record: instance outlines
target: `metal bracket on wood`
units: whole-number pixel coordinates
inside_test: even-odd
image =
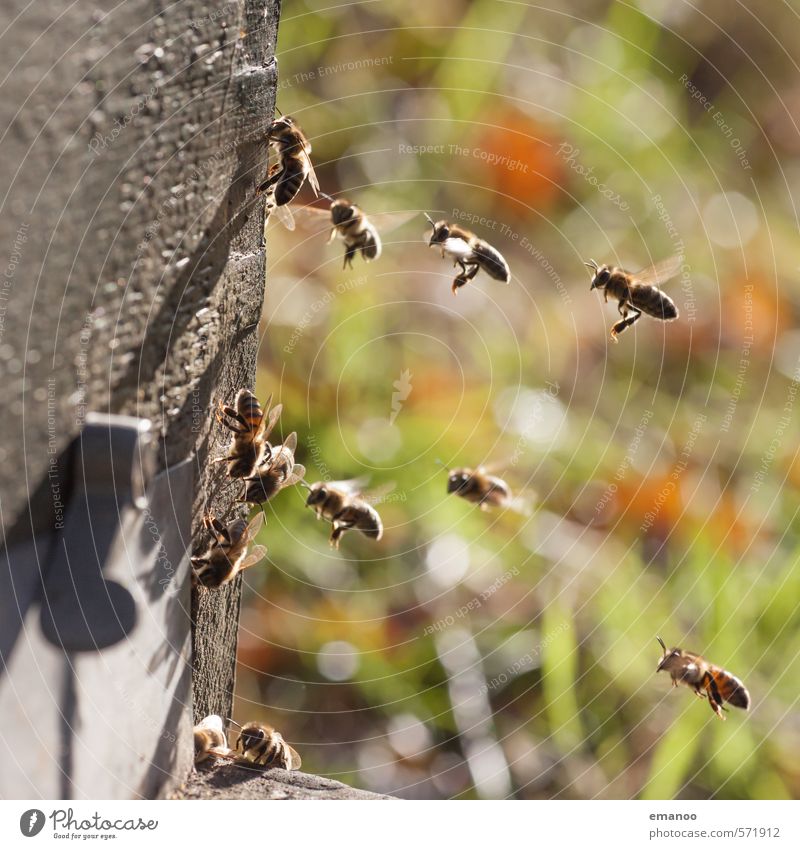
[[[71,469],[63,523],[51,545],[20,545],[6,550],[9,585],[0,594],[18,603],[2,605],[12,618],[4,624],[2,668],[0,672],[0,715],[7,717],[0,738],[0,754],[7,766],[0,778],[0,797],[28,796],[50,798],[151,798],[165,793],[185,775],[191,761],[191,652],[189,559],[193,473],[189,459],[154,476],[154,443],[148,421],[128,417],[91,415],[64,460]]]

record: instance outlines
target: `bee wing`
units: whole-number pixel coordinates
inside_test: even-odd
[[[245,533],[246,542],[253,540],[263,525],[264,515],[262,512],[258,512],[250,521],[247,526]]]
[[[316,196],[319,196],[320,192],[320,187],[311,159],[307,150],[303,150],[302,155],[305,159],[306,164],[308,168],[308,180]]]
[[[528,518],[532,516],[536,495],[531,492],[525,492],[514,495],[507,504],[508,508],[521,515]]]
[[[369,477],[365,476],[360,477],[335,481],[331,481],[328,485],[344,490],[353,495],[360,495],[364,488],[369,482]]]
[[[283,205],[281,206],[273,206],[272,210],[281,224],[289,231],[295,231],[295,223],[293,213],[288,205]]]
[[[398,228],[418,215],[418,211],[404,212],[383,213],[369,214],[368,219],[380,233],[389,233]]]
[[[675,276],[679,270],[683,262],[683,258],[680,254],[669,258],[644,269],[632,275],[636,281],[642,284],[649,285],[658,286]]]
[[[195,730],[206,728],[217,731],[224,734],[224,727],[222,719],[219,715],[213,714],[205,717],[195,726]]]
[[[487,474],[496,475],[505,472],[514,462],[513,458],[505,458],[486,464],[481,464],[478,468],[479,471]]]
[[[306,230],[309,230],[315,233],[321,232],[333,226],[331,216],[330,208],[321,208],[310,205],[302,206],[291,206],[296,222]]]
[[[257,432],[257,436],[267,438],[274,428],[282,412],[283,407],[282,404],[278,404],[274,409],[268,410],[268,414],[262,417],[261,423]]]
[[[298,753],[294,748],[284,741],[285,753],[287,756],[287,763],[286,768],[288,771],[297,770],[302,766],[302,761]]]
[[[297,447],[297,436],[296,432],[291,432],[286,438],[282,446],[282,448],[288,449],[293,455]]]
[[[283,484],[285,486],[293,485],[303,480],[305,476],[306,470],[304,466],[300,464],[295,464],[290,475]]]
[[[267,548],[262,545],[256,545],[251,550],[247,556],[243,560],[239,568],[240,571],[244,570],[259,563],[267,554]]]
[[[385,483],[378,487],[373,488],[366,492],[362,493],[363,500],[373,504],[379,503],[396,488],[396,484],[394,481]]]

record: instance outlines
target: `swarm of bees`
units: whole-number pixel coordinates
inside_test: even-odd
[[[194,727],[194,761],[196,766],[215,758],[229,760],[240,765],[251,765],[284,769],[288,771],[298,770],[302,764],[301,758],[295,749],[286,742],[280,733],[268,725],[256,722],[249,722],[239,728],[239,733],[233,748],[229,747],[225,724],[219,715],[209,715]],[[238,725],[235,721],[230,720],[231,724]]]
[[[381,541],[385,529],[374,503],[377,497],[364,491],[365,481],[358,479],[306,482],[306,468],[294,460],[298,447],[297,433],[291,432],[278,444],[269,441],[283,411],[281,403],[273,407],[271,395],[263,408],[251,390],[241,388],[231,404],[218,403],[214,419],[232,434],[226,453],[212,462],[224,464],[227,478],[242,488],[237,502],[262,507],[285,489],[299,484],[307,488],[306,506],[331,525],[330,544],[337,548],[346,531],[357,531],[370,540]],[[267,194],[266,209],[293,231],[296,217],[317,222],[329,230],[329,243],[338,238],[344,245],[343,269],[351,267],[358,254],[367,263],[381,258],[383,246],[379,230],[387,231],[407,221],[413,213],[368,216],[358,205],[343,197],[336,199],[321,191],[311,159],[312,146],[294,119],[282,115],[272,122],[266,139],[276,158],[256,191]],[[666,323],[680,317],[674,301],[660,287],[678,273],[683,257],[673,257],[635,273],[590,260],[585,263],[592,273],[590,291],[597,289],[616,302],[620,318],[612,326],[610,337],[613,342],[644,315]],[[239,515],[224,523],[208,510],[202,521],[211,541],[191,560],[196,584],[212,590],[223,586],[263,559],[267,549],[253,543],[263,524],[263,512],[248,520]],[[221,717],[209,716],[194,728],[196,764],[215,756],[253,765],[298,769],[302,763],[298,754],[274,728],[253,721],[241,726],[232,750]],[[454,295],[482,271],[489,278],[509,285],[512,271],[501,252],[474,232],[444,219],[437,221],[423,213],[431,229],[426,241],[458,270],[450,286]],[[656,670],[669,672],[673,686],[686,685],[707,702],[718,717],[724,719],[725,703],[748,710],[751,696],[739,679],[695,653],[668,647],[657,637],[663,653]],[[449,468],[446,491],[485,511],[503,508],[530,515],[531,496],[516,494],[494,466]],[[326,209],[308,205],[301,208],[293,203],[307,181],[316,196],[329,202]]]

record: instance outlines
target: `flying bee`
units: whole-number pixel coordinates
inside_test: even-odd
[[[320,225],[330,228],[328,244],[338,237],[344,243],[345,251],[343,268],[352,267],[352,262],[359,251],[366,263],[379,258],[383,249],[380,232],[390,232],[412,218],[416,213],[383,213],[367,216],[360,207],[343,198],[336,200],[323,192],[319,192],[321,196],[330,202],[330,207],[326,209],[312,206],[297,207],[293,206],[285,208],[288,214],[291,209],[292,215],[283,215],[280,220],[290,230],[295,228],[295,218],[313,225]]]
[[[729,672],[708,662],[700,655],[677,648],[668,649],[661,638],[656,637],[664,653],[659,663],[656,671],[669,671],[674,687],[683,684],[693,689],[700,698],[707,698],[711,708],[720,719],[725,719],[723,712],[727,710],[722,703],[727,702],[746,711],[750,706],[750,695],[741,681]]]
[[[293,431],[287,437],[283,444],[276,448],[271,447],[259,466],[254,470],[253,474],[244,479],[245,489],[241,501],[256,504],[262,504],[273,498],[281,490],[299,482],[305,477],[305,467],[294,462],[294,455],[297,445],[297,435]]]
[[[447,494],[455,494],[471,503],[478,504],[481,510],[486,511],[493,507],[510,508],[523,515],[529,515],[531,511],[530,496],[515,496],[507,482],[493,473],[497,466],[480,466],[474,469],[467,467],[459,467],[448,471]]]
[[[269,171],[266,179],[258,188],[257,192],[271,191],[274,208],[279,209],[292,201],[296,196],[307,178],[315,194],[319,195],[319,184],[310,157],[312,147],[299,127],[290,116],[281,116],[273,122],[268,132],[267,140],[276,153],[278,161]]]
[[[301,758],[294,748],[283,739],[282,735],[270,726],[255,722],[250,722],[242,726],[236,745],[237,750],[241,749],[243,756],[256,764],[273,767],[279,767],[290,771],[299,769],[302,764]]]
[[[227,473],[232,478],[246,478],[253,474],[258,465],[264,460],[270,450],[268,438],[282,412],[282,404],[270,410],[272,396],[268,399],[266,413],[261,407],[254,394],[246,389],[241,389],[237,394],[233,408],[220,402],[216,414],[216,419],[234,433],[226,456],[214,459],[214,462],[227,462]]]
[[[266,548],[260,545],[254,546],[248,554],[249,543],[255,538],[263,522],[263,513],[259,513],[249,522],[239,517],[226,526],[211,513],[207,512],[203,519],[203,525],[214,538],[205,553],[191,558],[191,562],[197,582],[208,588],[213,589],[220,587],[234,579],[240,572],[258,563],[266,553]]]
[[[330,537],[330,544],[337,548],[344,532],[351,529],[358,530],[366,536],[377,541],[381,539],[383,532],[383,525],[379,514],[366,497],[362,495],[361,488],[362,480],[353,479],[333,482],[320,481],[308,486],[309,492],[306,504],[314,509],[318,519],[323,518],[332,523],[332,531]]]
[[[435,222],[425,213],[426,218],[433,229],[429,242],[429,247],[439,246],[443,258],[448,257],[453,260],[454,265],[461,267],[461,273],[457,275],[452,284],[452,293],[457,295],[457,290],[475,277],[480,269],[492,278],[505,283],[510,283],[510,269],[504,257],[493,247],[470,231],[443,220]]]
[[[659,285],[674,277],[680,268],[682,261],[682,256],[676,256],[632,274],[618,267],[600,266],[593,260],[583,263],[594,272],[590,290],[601,289],[607,303],[610,296],[618,301],[618,310],[622,318],[612,327],[611,338],[616,344],[618,335],[631,326],[644,314],[663,321],[669,321],[678,318],[679,313],[672,299],[660,289]]]
[[[345,248],[343,268],[352,267],[353,259],[359,250],[366,263],[376,259],[381,255],[382,247],[380,236],[376,228],[359,207],[342,198],[331,202],[330,212],[333,225],[328,242],[332,242],[337,236],[343,241]]]
[[[208,715],[198,725],[194,726],[193,732],[194,740],[195,764],[199,764],[214,756],[226,758],[231,758],[231,751],[228,746],[222,719],[217,715]]]

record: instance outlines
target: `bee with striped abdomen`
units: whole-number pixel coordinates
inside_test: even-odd
[[[270,767],[279,767],[290,771],[299,769],[302,764],[301,758],[294,748],[285,741],[280,733],[271,727],[257,722],[250,722],[242,726],[236,745],[237,750],[241,749],[244,757],[250,760],[255,764]]]
[[[305,466],[295,463],[294,456],[297,446],[297,432],[292,432],[287,437],[283,444],[276,448],[271,446],[261,463],[250,476],[244,479],[245,489],[241,501],[260,505],[270,500],[280,491],[301,481],[305,475]]]
[[[708,662],[700,655],[677,648],[668,649],[661,638],[656,637],[664,652],[656,671],[669,671],[673,686],[683,684],[693,689],[699,697],[708,699],[709,705],[718,717],[724,720],[723,711],[727,710],[722,703],[727,702],[736,707],[748,710],[750,706],[750,696],[746,688],[738,678],[722,668]]]
[[[266,555],[266,548],[260,545],[254,546],[248,554],[249,543],[255,538],[263,522],[263,514],[259,513],[249,522],[241,518],[235,519],[226,526],[211,513],[207,512],[203,519],[203,524],[212,536],[212,542],[204,553],[191,558],[194,576],[197,582],[210,589],[216,589],[231,581],[242,571],[258,563]]]
[[[429,241],[429,247],[439,247],[443,258],[447,257],[453,260],[453,264],[461,268],[461,273],[457,275],[452,284],[453,294],[477,275],[478,271],[482,270],[492,278],[505,283],[510,283],[510,269],[504,257],[493,247],[470,231],[443,220],[435,222],[426,213],[425,216],[433,229]]]
[[[307,178],[315,194],[319,195],[319,184],[310,158],[311,146],[300,128],[290,116],[281,116],[273,122],[268,132],[267,138],[270,145],[276,152],[278,161],[270,170],[267,178],[258,188],[258,193],[271,190],[275,207],[279,208],[291,202],[296,196]]]
[[[220,402],[215,416],[219,422],[234,433],[226,456],[214,459],[214,462],[227,462],[228,475],[232,478],[246,478],[253,474],[270,450],[268,438],[282,412],[282,405],[278,404],[275,408],[270,409],[272,396],[268,399],[265,412],[261,407],[254,394],[246,389],[241,389],[237,394],[233,408]]]
[[[447,492],[458,496],[471,503],[476,504],[484,511],[494,507],[501,508],[509,508],[523,515],[530,515],[532,493],[525,496],[515,496],[507,482],[493,473],[500,464],[493,464],[489,466],[480,466],[476,468],[460,467],[448,471]]]
[[[318,519],[323,518],[332,523],[332,531],[330,537],[330,544],[337,548],[344,532],[351,529],[357,530],[371,539],[378,540],[382,539],[383,529],[382,520],[377,511],[362,494],[361,487],[364,481],[356,479],[330,482],[320,481],[310,485],[306,505],[314,509]]]
[[[618,342],[617,336],[631,326],[644,314],[663,321],[669,321],[678,318],[679,313],[673,300],[660,289],[659,285],[674,277],[680,268],[683,257],[676,256],[634,274],[615,266],[611,267],[607,265],[598,266],[594,259],[584,264],[593,271],[591,290],[598,289],[603,291],[607,303],[609,296],[618,300],[618,309],[622,318],[615,323],[611,331],[611,341]]]
[[[359,207],[342,198],[331,202],[330,212],[332,225],[329,242],[338,236],[344,243],[345,251],[343,268],[352,267],[352,260],[359,251],[366,262],[377,259],[380,255],[382,250],[382,244],[378,231]]]
[[[196,765],[202,763],[213,756],[229,759],[231,755],[231,751],[228,746],[222,719],[217,715],[209,715],[193,728],[194,744],[194,761]]]

